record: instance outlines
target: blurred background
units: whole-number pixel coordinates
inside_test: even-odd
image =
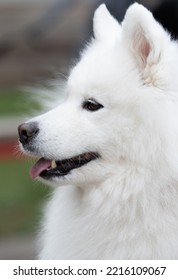
[[[44,87],[48,83],[45,81],[53,80],[57,78],[60,82],[68,73],[70,65],[73,65],[77,59],[80,51],[92,34],[92,19],[93,13],[96,7],[104,1],[108,8],[115,17],[121,22],[126,10],[133,1],[129,0],[110,0],[106,1],[94,0],[0,0],[0,259],[36,259],[36,249],[35,238],[41,217],[41,210],[45,201],[50,194],[51,189],[31,180],[29,176],[29,171],[32,161],[17,153],[17,126],[29,115],[37,114],[37,111],[41,109],[39,104],[34,98],[30,98],[32,94],[25,90],[26,87]],[[156,18],[162,23],[165,28],[171,32],[173,38],[177,38],[178,32],[178,0],[143,0],[138,2],[143,4],[151,10]],[[59,89],[59,96],[63,94]]]

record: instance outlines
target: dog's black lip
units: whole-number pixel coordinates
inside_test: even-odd
[[[99,158],[101,156],[96,152],[88,152],[81,154],[72,158],[66,159],[64,159],[60,161],[55,161],[57,166],[54,168],[50,168],[52,169],[42,171],[39,176],[44,179],[49,180],[53,178],[54,177],[59,177],[67,175],[71,170],[79,168],[84,165],[95,159]]]

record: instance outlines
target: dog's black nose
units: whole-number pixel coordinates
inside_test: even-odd
[[[27,144],[38,134],[39,130],[38,126],[36,122],[30,122],[28,123],[24,123],[20,125],[19,125],[18,129],[19,137],[20,142],[24,145]]]

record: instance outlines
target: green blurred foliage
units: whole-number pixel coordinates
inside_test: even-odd
[[[33,232],[37,229],[39,221],[41,218],[41,210],[44,199],[49,195],[49,189],[38,182],[38,183],[31,180],[28,173],[31,164],[29,162],[17,160],[6,160],[0,163],[0,176],[1,180],[0,191],[0,235],[6,235],[11,233],[16,234],[22,233]]]
[[[41,106],[39,102],[39,100],[34,98],[33,93],[22,91],[24,90],[16,89],[0,89],[0,117],[3,116],[14,116],[25,115],[35,111],[39,111],[41,110]]]

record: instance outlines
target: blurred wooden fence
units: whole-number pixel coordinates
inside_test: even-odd
[[[0,86],[9,86],[23,84],[28,84],[41,81],[46,78],[53,76],[54,73],[59,72],[65,73],[72,56],[75,51],[83,44],[88,28],[88,23],[91,19],[91,5],[90,1],[75,0],[71,1],[66,0],[64,1],[59,0],[57,1],[52,0],[50,1],[34,1],[14,2],[0,3]]]

